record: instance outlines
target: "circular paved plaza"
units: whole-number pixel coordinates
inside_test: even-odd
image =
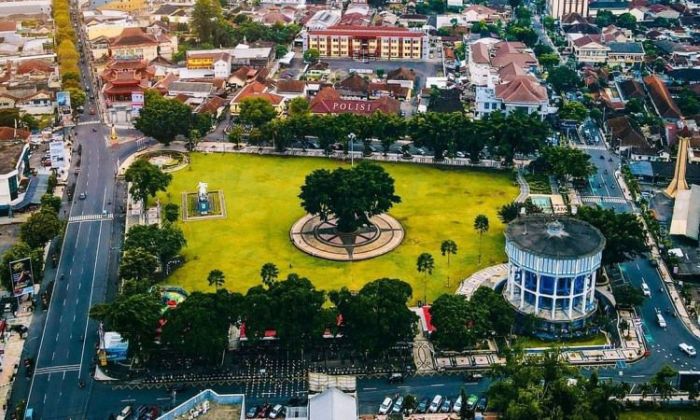
[[[404,230],[398,221],[387,214],[382,214],[370,218],[371,225],[359,229],[353,233],[344,233],[337,231],[335,218],[324,222],[318,215],[307,215],[298,220],[292,227],[290,231],[290,238],[296,247],[306,253],[313,256],[336,261],[358,261],[373,258],[387,253],[399,246],[404,237]]]

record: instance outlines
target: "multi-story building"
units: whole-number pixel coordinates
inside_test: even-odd
[[[115,10],[127,12],[136,12],[145,10],[148,6],[147,0],[113,0],[105,3],[97,7],[98,10]]]
[[[321,57],[342,57],[360,59],[378,59],[382,60],[401,59],[417,60],[427,58],[429,49],[427,37],[423,32],[401,27],[377,27],[355,26],[344,26],[338,25],[319,30],[309,30],[304,41],[304,51],[311,49],[318,50]]]
[[[229,77],[231,73],[231,56],[228,52],[221,50],[202,50],[198,51],[187,51],[186,62],[187,73],[197,74],[202,73],[197,77],[204,77],[210,75],[217,79],[225,79]],[[181,77],[185,78],[182,74]]]
[[[560,19],[564,16],[573,13],[577,13],[584,17],[588,16],[588,0],[546,0],[548,14],[556,19]]]
[[[516,111],[523,111],[528,114],[537,113],[543,119],[549,112],[549,100],[546,88],[540,84],[530,75],[521,74],[514,68],[513,75],[509,76],[508,80],[495,86],[479,86],[476,90],[475,109],[477,119],[494,111],[500,111],[506,114]]]
[[[117,59],[142,60],[151,61],[159,55],[167,59],[171,59],[174,52],[177,51],[177,37],[169,35],[155,28],[151,31],[144,30],[143,28],[124,28],[118,36],[109,39],[109,56]]]

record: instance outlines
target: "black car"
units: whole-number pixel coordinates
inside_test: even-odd
[[[428,407],[431,401],[427,398],[423,398],[418,404],[416,408],[415,413],[419,414],[423,414],[427,412]]]

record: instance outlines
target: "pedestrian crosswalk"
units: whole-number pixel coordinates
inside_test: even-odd
[[[80,364],[75,364],[73,365],[67,365],[51,366],[39,368],[35,369],[34,375],[49,374],[68,372],[76,371],[80,371]]]
[[[593,145],[587,145],[575,144],[574,146],[579,149],[584,150],[607,150],[605,146],[599,145],[601,146]]]
[[[599,203],[603,202],[612,203],[617,203],[624,204],[628,202],[622,197],[600,196],[582,196],[581,201],[585,203]]]
[[[96,121],[83,121],[78,123],[77,125],[79,126],[94,125],[98,125],[102,124],[102,121],[98,120],[94,120]]]
[[[69,217],[69,222],[97,221],[108,220],[112,220],[114,216],[113,213],[106,213],[102,214],[93,214],[73,216]]]

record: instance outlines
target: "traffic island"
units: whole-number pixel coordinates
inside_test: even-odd
[[[323,220],[319,215],[307,215],[298,220],[292,227],[290,231],[290,237],[294,245],[302,251],[312,256],[335,261],[357,261],[369,259],[388,253],[400,245],[404,237],[404,230],[399,222],[388,214],[381,214],[370,218],[370,224],[363,226],[352,232],[343,232],[337,229],[337,219]]]

